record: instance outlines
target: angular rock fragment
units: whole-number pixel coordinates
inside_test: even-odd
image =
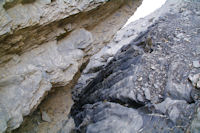
[[[200,87],[200,73],[196,74],[193,75],[191,73],[189,76],[189,80],[191,81],[193,86],[199,89]]]
[[[42,120],[47,122],[51,122],[51,119],[45,111],[42,111]]]
[[[193,67],[198,68],[200,67],[200,61],[193,61]]]

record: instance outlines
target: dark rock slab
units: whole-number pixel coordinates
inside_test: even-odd
[[[83,88],[79,94],[74,94],[75,98],[75,103],[72,109],[71,113],[74,118],[78,133],[79,132],[93,133],[98,132],[105,133],[103,132],[116,133],[120,132],[127,133],[142,132],[146,133],[151,132],[159,133],[176,132],[186,132],[196,113],[196,109],[198,106],[199,95],[195,95],[197,91],[197,88],[191,84],[188,78],[190,74],[196,74],[200,72],[199,68],[193,67],[192,62],[200,59],[199,52],[200,33],[198,31],[200,24],[200,18],[197,13],[200,9],[200,2],[182,1],[176,12],[175,10],[167,13],[161,17],[151,26],[146,31],[141,33],[138,37],[129,44],[122,47],[113,58],[86,87]]]

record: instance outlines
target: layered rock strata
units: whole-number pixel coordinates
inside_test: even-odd
[[[65,92],[70,88],[71,84],[77,79],[82,67],[88,61],[89,57],[98,51],[111,40],[116,31],[123,26],[123,25],[131,14],[132,15],[136,8],[142,2],[139,0],[109,0],[75,1],[67,0],[1,0],[0,5],[0,85],[0,132],[9,131],[18,128],[23,121],[23,117],[28,115],[34,111],[45,97],[52,87],[56,88],[66,86]]]
[[[118,32],[115,39],[110,45],[114,47],[104,47],[102,51],[92,57],[73,91],[73,96],[75,103],[72,109],[71,113],[74,118],[77,132],[98,133],[110,132],[121,133],[136,133],[140,132],[142,133],[157,132],[161,133],[170,132],[199,132],[199,105],[200,93],[198,85],[199,75],[200,70],[194,62],[199,60],[199,50],[200,34],[199,30],[200,20],[199,14],[200,8],[200,1],[168,0],[166,4],[160,10],[148,17],[140,20],[129,25],[124,29]],[[138,25],[145,27],[137,34]],[[146,21],[148,25],[141,25]],[[115,48],[113,44],[119,44]],[[110,56],[108,51],[111,51]],[[114,48],[120,49],[118,51]]]

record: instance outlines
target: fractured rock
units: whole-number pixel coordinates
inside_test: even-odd
[[[93,56],[83,73],[78,83],[73,90],[73,95],[75,102],[71,111],[71,113],[75,121],[77,132],[134,132],[132,133],[142,132],[146,133],[151,132],[157,132],[161,133],[170,132],[186,132],[191,124],[196,114],[196,108],[198,108],[199,100],[194,98],[192,95],[195,89],[188,80],[189,74],[198,72],[197,68],[191,68],[190,63],[197,58],[194,53],[196,50],[200,41],[199,34],[197,35],[193,32],[200,26],[200,19],[192,13],[199,10],[199,2],[176,1],[168,0],[165,6],[167,8],[158,10],[163,13],[157,20],[144,31],[137,35],[131,34],[125,35],[126,31],[122,29],[120,38],[115,38],[114,43],[119,43],[120,39],[129,38],[133,38],[126,46],[124,42],[117,52],[113,52],[113,59],[108,62],[103,59],[103,51]],[[100,66],[98,71],[90,71],[97,66],[92,65],[95,61],[99,62]],[[190,76],[190,79],[193,80],[197,84],[199,76],[194,77]],[[102,50],[110,49],[111,52],[115,47],[104,47]],[[175,36],[176,33],[180,35],[178,40]],[[185,9],[180,14],[179,10],[183,8]],[[153,65],[157,69],[151,69]],[[143,21],[138,19],[138,23]],[[83,79],[85,78],[89,81],[87,82]],[[132,23],[132,26],[138,26]],[[182,29],[176,31],[176,28]],[[131,28],[131,24],[127,27]],[[184,38],[191,38],[188,40]],[[137,121],[139,123],[133,123]],[[188,23],[183,23],[183,21]]]
[[[198,88],[199,90],[200,86],[200,73],[198,74],[191,75],[190,73],[189,78],[189,79],[192,83],[193,86]]]

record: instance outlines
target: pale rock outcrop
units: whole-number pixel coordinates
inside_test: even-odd
[[[2,76],[0,83],[1,84],[0,97],[1,104],[4,105],[4,109],[9,113],[9,125],[14,128],[18,127],[23,120],[22,116],[29,115],[30,111],[35,109],[45,95],[47,91],[51,89],[52,85],[57,86],[63,86],[67,84],[72,80],[74,75],[78,72],[80,65],[79,61],[84,57],[84,52],[78,48],[81,43],[83,44],[81,47],[83,47],[84,43],[91,43],[92,37],[90,33],[82,29],[78,30],[80,31],[75,31],[76,35],[69,39],[74,39],[73,44],[72,42],[69,46],[69,42],[64,39],[58,43],[58,45],[56,41],[49,42],[31,51],[26,53],[19,57],[16,57],[16,60],[10,62],[0,69]],[[90,36],[82,36],[83,32],[85,35],[90,34]]]

